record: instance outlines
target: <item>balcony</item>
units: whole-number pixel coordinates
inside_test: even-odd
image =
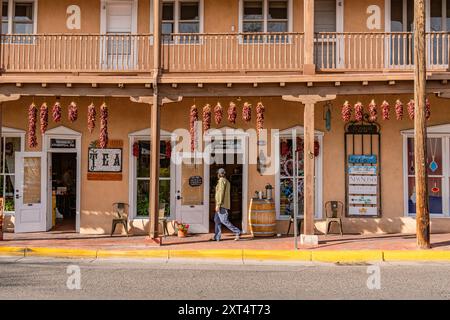
[[[318,71],[327,72],[374,72],[397,71],[413,72],[414,66],[414,55],[413,51],[414,41],[412,33],[402,32],[392,32],[390,33],[318,33],[315,37],[315,61]],[[438,32],[426,33],[427,53],[427,68],[431,71],[447,71],[449,60],[449,45],[450,33]]]
[[[150,74],[153,69],[153,36],[149,34],[106,34],[39,34],[35,35],[1,35],[0,64],[5,74],[30,73],[122,74],[129,75]],[[262,74],[281,73],[293,75],[302,75],[304,58],[304,35],[300,33],[266,33],[222,34],[173,34],[163,36],[161,46],[161,71],[166,74],[183,74],[206,73],[216,77],[226,73]],[[347,33],[316,33],[314,41],[314,55],[317,74],[336,73],[381,73],[390,71],[412,73],[414,65],[413,48],[414,43],[412,33],[381,32],[365,33],[345,32]],[[447,72],[449,65],[449,49],[450,33],[442,32],[427,33],[428,70]]]

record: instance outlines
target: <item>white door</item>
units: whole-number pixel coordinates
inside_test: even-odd
[[[16,174],[15,179],[15,233],[36,232],[42,232],[48,230],[46,223],[46,174],[47,166],[45,162],[44,154],[39,152],[17,152],[15,156],[15,170]]]
[[[128,1],[107,1],[105,7],[105,37],[103,41],[104,45],[104,53],[106,65],[106,68],[120,71],[132,69],[136,65],[135,52],[135,40],[131,34],[136,32],[135,21],[136,21],[135,12],[135,2],[132,0]]]
[[[176,220],[190,225],[189,232],[194,233],[209,233],[209,211],[207,207],[209,192],[205,188],[206,182],[209,178],[205,167],[208,166],[204,163],[202,158],[197,158],[195,162],[189,154],[179,155],[177,155],[176,194]]]

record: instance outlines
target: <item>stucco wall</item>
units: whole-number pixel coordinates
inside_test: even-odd
[[[79,120],[72,124],[67,121],[67,107],[71,99],[61,98],[64,114],[61,124],[82,133],[81,229],[82,233],[110,233],[112,203],[120,201],[128,202],[128,159],[129,151],[128,134],[149,127],[150,121],[149,108],[145,105],[132,103],[124,98],[106,98],[109,109],[109,139],[122,139],[124,143],[123,148],[123,181],[87,181],[87,148],[92,141],[98,139],[98,126],[92,135],[88,133],[86,126],[86,108],[93,101],[98,108],[103,100],[96,98],[74,98],[79,106]],[[410,218],[404,218],[403,197],[402,142],[401,130],[411,128],[413,123],[408,117],[405,109],[405,118],[401,121],[395,120],[391,109],[391,120],[387,121],[380,120],[382,141],[381,178],[383,214],[381,219],[361,218],[345,219],[344,226],[346,232],[414,232],[415,222]],[[366,107],[373,97],[379,105],[385,99],[393,105],[396,99],[400,98],[405,104],[412,96],[362,96],[339,97],[333,102],[332,127],[331,132],[326,132],[323,117],[323,104],[317,104],[315,117],[316,129],[325,132],[321,149],[323,157],[323,200],[345,200],[344,147],[344,125],[340,116],[340,107],[347,98],[352,105],[360,100]],[[293,102],[286,102],[274,97],[261,99],[266,107],[265,128],[283,129],[303,124],[303,106]],[[206,102],[215,105],[216,99],[199,99],[185,99],[179,103],[165,105],[162,110],[162,129],[172,131],[178,128],[188,128],[188,118],[189,108],[194,102],[201,108]],[[3,107],[3,126],[27,130],[27,109],[33,98],[23,98],[18,101],[5,103]],[[433,125],[450,122],[450,115],[446,110],[450,105],[448,100],[430,97],[432,108],[432,116],[428,124]],[[274,176],[260,176],[253,164],[249,169],[249,179],[248,196],[250,200],[255,190],[263,189],[266,183],[275,184]],[[235,127],[246,130],[255,126],[255,113],[251,123],[247,124],[242,121],[240,114],[242,103],[247,100],[255,106],[259,98],[244,98],[238,104],[238,118]],[[432,232],[450,231],[450,219],[433,219]],[[146,220],[134,220],[135,233],[146,228]],[[55,99],[39,97],[33,100],[38,106],[45,101],[51,106]],[[279,222],[278,231],[284,233],[287,229],[287,221]],[[229,98],[219,98],[226,111]],[[317,222],[318,231],[325,230],[322,222]],[[38,151],[43,143],[38,132]],[[226,117],[222,125],[230,126]],[[49,129],[57,126],[50,121]]]

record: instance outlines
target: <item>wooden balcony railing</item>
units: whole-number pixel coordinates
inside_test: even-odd
[[[303,34],[299,33],[245,33],[241,34],[171,34],[163,37],[162,56],[162,69],[166,72],[221,72],[244,71],[301,71],[303,66]]]
[[[375,33],[318,33],[315,37],[315,59],[318,70],[331,72],[342,71],[352,71],[363,72],[368,71],[399,70],[412,71],[414,67],[414,42],[412,33],[405,32]],[[440,32],[427,33],[427,59],[428,69],[435,70],[447,70],[449,61],[449,47],[450,33]]]
[[[105,73],[150,73],[153,69],[153,36],[149,34],[40,34],[36,35],[2,35],[0,39],[0,67],[6,72]],[[162,37],[161,52],[161,70],[166,73],[210,73],[233,72],[287,72],[298,73],[303,70],[304,50],[304,37],[302,33],[244,33],[222,34],[171,34]],[[316,33],[314,46],[315,62],[318,72],[382,72],[386,70],[406,71],[411,72],[414,66],[413,48],[414,44],[412,33],[400,32],[391,32],[349,33]],[[429,70],[448,70],[449,64],[450,33],[444,32],[427,33],[427,58]]]
[[[1,35],[1,67],[8,72],[131,72],[151,72],[153,65],[152,53],[153,53],[152,43],[153,35],[110,34],[106,35],[78,34],[40,34],[36,35]]]

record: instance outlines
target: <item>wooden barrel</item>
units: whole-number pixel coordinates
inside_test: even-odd
[[[249,217],[249,222],[250,230],[251,234],[255,237],[267,237],[274,236],[276,232],[276,220],[275,205],[272,200],[266,200],[252,199],[250,204]]]

